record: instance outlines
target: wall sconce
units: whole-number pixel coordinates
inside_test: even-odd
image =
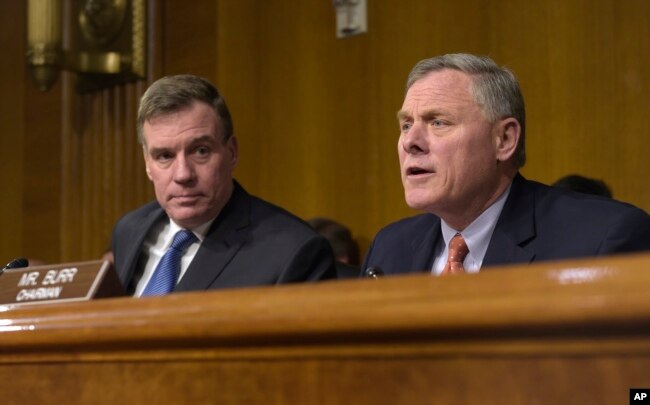
[[[27,62],[39,90],[46,91],[56,82],[60,69],[78,72],[77,88],[80,92],[91,91],[146,77],[146,36],[145,27],[146,15],[145,0],[28,0],[28,39]],[[65,27],[65,32],[69,34],[70,49],[63,49],[63,22],[62,18],[64,5],[68,8],[71,24]]]
[[[367,32],[367,9],[366,0],[333,0],[333,4],[336,12],[336,32],[337,38],[344,38],[355,35],[361,34]]]

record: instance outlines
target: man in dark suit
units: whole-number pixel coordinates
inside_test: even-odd
[[[147,175],[153,183],[157,200],[127,214],[118,221],[113,232],[112,243],[116,269],[128,292],[136,296],[165,294],[174,291],[200,290],[321,280],[335,277],[334,259],[328,242],[305,223],[285,210],[250,195],[233,179],[232,174],[238,158],[237,145],[229,112],[217,89],[205,79],[190,75],[180,75],[162,78],[151,85],[141,99],[137,122],[139,140],[143,147]]]
[[[398,152],[406,202],[410,207],[427,213],[391,224],[380,231],[370,247],[363,269],[378,268],[385,274],[416,272],[430,272],[435,275],[478,271],[486,266],[603,255],[615,253],[650,250],[650,217],[643,211],[626,203],[552,188],[526,179],[518,172],[525,162],[525,114],[523,97],[516,79],[510,71],[497,65],[488,58],[465,54],[449,54],[421,61],[412,70],[407,81],[405,99],[398,115],[400,130]]]

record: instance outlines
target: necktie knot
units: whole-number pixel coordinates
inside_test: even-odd
[[[197,239],[193,232],[184,229],[177,232],[174,236],[170,249],[174,249],[178,251],[183,252]]]
[[[143,290],[142,296],[167,294],[173,291],[176,285],[180,271],[180,261],[186,249],[197,240],[196,236],[189,230],[180,230],[174,236],[172,243],[161,259],[144,291]]]
[[[441,275],[462,273],[465,272],[463,265],[464,260],[469,252],[468,246],[460,233],[456,233],[449,243],[448,261],[441,274]]]

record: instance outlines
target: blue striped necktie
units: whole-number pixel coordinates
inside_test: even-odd
[[[143,292],[141,296],[160,295],[168,294],[174,290],[180,271],[180,262],[185,250],[194,242],[198,239],[191,231],[185,230],[180,230],[175,234],[171,245],[162,257],[153,274],[149,282]]]

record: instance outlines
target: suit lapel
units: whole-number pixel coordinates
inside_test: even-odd
[[[233,193],[229,201],[215,220],[185,274],[176,287],[174,291],[204,290],[208,289],[223,271],[248,238],[251,208],[251,198],[236,181]]]
[[[424,225],[425,227],[423,234],[424,238],[417,240],[413,240],[411,244],[412,250],[412,264],[411,269],[414,269],[425,272],[430,272],[433,265],[433,263],[435,248],[441,235],[440,219],[437,217],[432,215],[428,215]]]
[[[143,221],[142,221],[134,227],[134,231],[132,235],[124,238],[125,240],[130,241],[128,246],[125,249],[125,269],[119,273],[124,276],[123,284],[128,287],[128,285],[136,271],[136,267],[138,263],[143,243],[148,233],[158,220],[167,217],[164,211],[157,203],[155,208],[147,214]]]
[[[536,236],[535,227],[535,197],[533,192],[526,189],[526,181],[519,173],[513,181],[509,195],[495,228],[483,261],[482,267],[510,263],[529,263],[535,258],[535,251],[527,243]]]

